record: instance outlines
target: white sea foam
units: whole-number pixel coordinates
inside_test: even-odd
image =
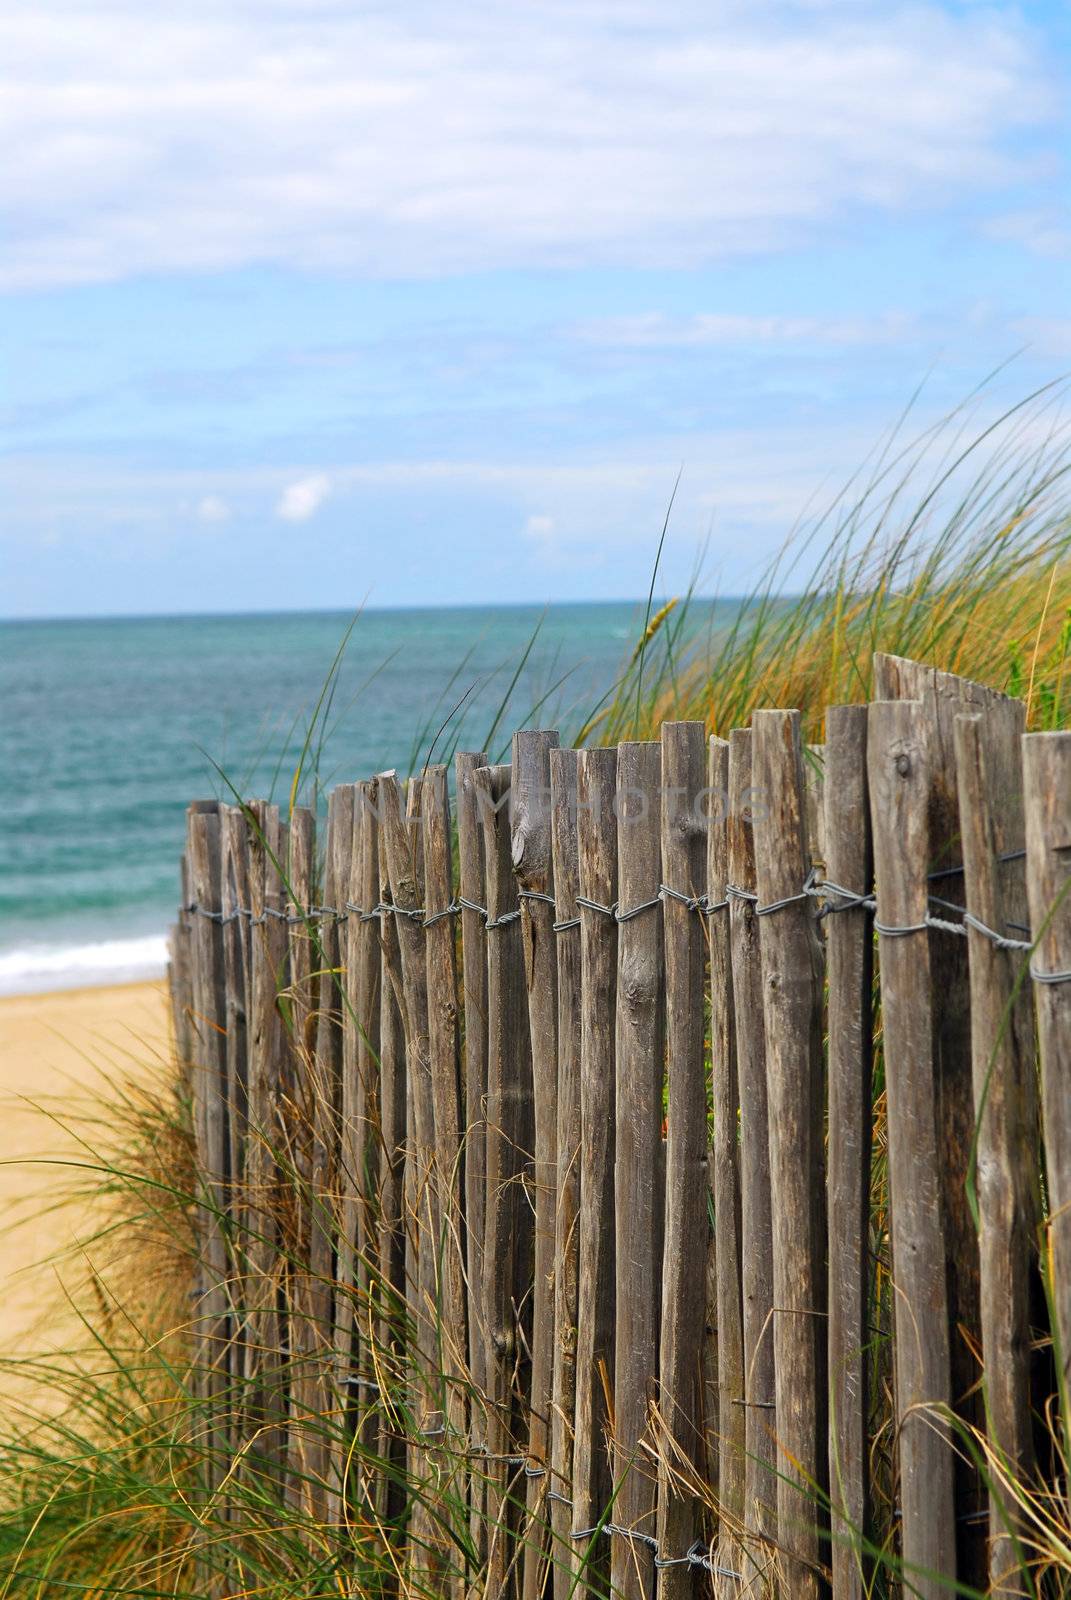
[[[165,972],[167,961],[167,940],[162,934],[133,938],[109,940],[73,945],[23,946],[0,953],[0,995],[99,985],[159,977]]]

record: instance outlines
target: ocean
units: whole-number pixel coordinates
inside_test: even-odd
[[[178,867],[188,800],[239,792],[286,802],[308,725],[353,617],[342,613],[14,622],[0,623],[0,686],[7,778],[6,825],[0,833],[0,994],[123,981],[162,974],[166,960],[165,937],[179,898]],[[488,750],[494,759],[508,759],[508,737],[517,726],[558,726],[567,737],[615,680],[640,634],[645,607],[641,602],[524,607],[366,611],[351,626],[327,711],[318,779],[324,788],[393,767],[404,773],[422,766],[439,727],[450,718],[445,740]],[[693,606],[689,627],[709,626],[711,605]]]

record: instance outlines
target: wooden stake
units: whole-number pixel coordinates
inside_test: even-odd
[[[493,765],[473,774],[482,830],[486,868],[488,965],[488,1083],[487,1087],[485,1285],[488,1330],[487,1509],[488,1544],[487,1593],[508,1596],[517,1591],[514,1542],[523,1470],[511,1465],[510,1458],[521,1453],[515,1405],[518,1388],[523,1394],[525,1364],[520,1308],[530,1289],[532,1274],[531,1212],[522,1186],[530,1180],[532,1137],[532,1082],[519,919],[511,917],[519,908],[511,864],[509,815],[510,768]]]
[[[1033,1023],[1027,956],[1000,949],[977,928],[970,928],[971,1030],[977,1134],[974,1179],[978,1210],[981,1280],[982,1346],[989,1435],[1017,1481],[1029,1481],[1034,1461],[1031,1409],[1031,1311],[1037,1285],[1038,1173],[1041,1169]],[[1026,709],[1018,705],[1014,718],[957,717],[955,731],[966,905],[971,916],[997,933],[1010,933],[1009,921],[1026,919],[1021,894],[1007,893],[999,856],[1022,849],[1025,841],[1021,780],[997,791],[991,771],[1016,773]],[[1022,1589],[1013,1535],[1027,1533],[1013,1495],[1001,1492],[997,1475],[991,1479],[989,1575],[992,1594],[1010,1599]]]
[[[618,930],[612,916],[581,906],[581,1172],[575,1426],[571,1532],[592,1528],[609,1513],[613,1482],[609,1437],[612,1426],[615,1311],[615,1237],[614,1190],[616,1107],[616,999]],[[615,818],[617,751],[610,749],[580,750],[577,769],[578,878],[580,895],[600,906],[612,906],[617,900],[618,854]],[[610,1569],[604,1540],[576,1542],[576,1553],[596,1581]]]
[[[557,732],[528,730],[513,735],[512,747],[511,840],[513,866],[521,899],[521,928],[533,1069],[534,1129],[534,1275],[532,1285],[531,1384],[526,1495],[529,1524],[524,1553],[522,1587],[523,1600],[537,1600],[547,1586],[549,1529],[542,1510],[547,1485],[554,1348],[554,1275],[557,1132],[557,961],[554,904],[531,896],[550,896],[553,884],[551,852],[550,753],[558,744]]]
[[[614,1423],[615,1523],[649,1536],[655,1532],[656,1492],[649,1455],[648,1413],[658,1373],[664,1197],[661,1181],[664,1060],[664,1003],[662,922],[659,899],[661,876],[660,806],[661,750],[657,743],[628,742],[618,746],[617,787],[619,910],[616,1038],[617,1076],[615,1190],[616,1246],[616,1293]],[[653,1584],[653,1554],[641,1540],[618,1536],[611,1539],[611,1581],[624,1600],[647,1600]]]
[[[1032,960],[1033,971],[1046,976],[1071,972],[1071,890],[1068,886],[1071,863],[1071,733],[1032,733],[1023,739],[1028,884],[1031,926],[1037,943]],[[1071,1414],[1071,1127],[1071,1107],[1067,1071],[1071,1055],[1071,978],[1034,983],[1041,1065],[1041,1085],[1048,1197],[1048,1271],[1063,1418]]]
[[[716,1271],[718,1490],[723,1516],[718,1546],[719,1564],[732,1572],[741,1570],[742,1553],[737,1537],[744,1518],[746,1453],[745,1430],[747,1410],[740,1402],[746,1391],[741,1275],[740,1093],[738,1080],[730,929],[728,816],[729,804],[729,743],[723,739],[710,738],[708,771],[709,809],[707,881],[710,970],[713,1132],[712,1153],[716,1250]],[[716,1584],[717,1593],[728,1592],[724,1579]]]
[[[664,1558],[685,1557],[698,1532],[698,1509],[693,1496],[679,1491],[672,1475],[700,1470],[702,1354],[706,1304],[707,1188],[707,1102],[704,1057],[704,994],[706,939],[701,913],[707,873],[706,817],[701,798],[706,778],[706,730],[701,722],[664,723],[661,740],[661,846],[664,883],[677,893],[663,898],[668,1105],[664,1240],[658,1397],[660,1417],[657,1540]],[[693,1569],[686,1566],[661,1569],[657,1591],[664,1600],[687,1600],[695,1588]],[[697,902],[690,907],[678,895]]]
[[[747,730],[732,730],[729,742],[728,866],[730,897],[729,915],[740,1106],[740,1157],[744,1392],[732,1401],[745,1410],[746,1466],[744,1525],[747,1555],[757,1575],[767,1571],[771,1554],[766,1541],[776,1539],[776,1412],[774,1366],[772,1230],[766,1056],[759,932],[751,895],[755,895],[754,792],[752,785],[752,734]]]
[[[930,954],[925,922],[928,911],[928,803],[931,781],[927,718],[920,702],[875,702],[868,710],[868,776],[874,847],[878,926],[919,931],[881,936],[880,945],[894,1282],[896,1397],[899,1435],[903,1557],[906,1576],[922,1600],[939,1600],[956,1576],[956,1536],[950,1432],[933,1408],[951,1405],[951,1386],[945,1269],[946,1246],[940,1202],[941,1159],[938,1141],[938,1103],[934,1061]]]
[[[550,1519],[554,1542],[552,1548],[554,1600],[571,1600],[577,1567],[572,1532],[573,1429],[576,1395],[576,1344],[579,1313],[579,1225],[582,1142],[580,1079],[581,1031],[581,972],[579,910],[575,901],[579,886],[577,826],[577,751],[552,749],[550,755],[553,873],[557,951],[557,1093],[554,1318],[555,1331],[551,1406]]]
[[[869,1441],[867,1429],[870,1389],[868,1287],[870,1276],[870,1185],[872,1132],[873,938],[868,910],[833,892],[826,921],[828,988],[828,1170],[830,1493],[833,1516],[831,1556],[834,1600],[863,1600],[867,1574],[863,1549],[869,1506]],[[866,767],[867,707],[845,706],[827,709],[824,795],[825,879],[858,896],[870,895],[873,872]]]

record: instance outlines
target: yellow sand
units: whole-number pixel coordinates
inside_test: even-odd
[[[100,1138],[89,1126],[93,1095],[108,1079],[161,1077],[168,1050],[168,1008],[163,981],[0,998],[0,1251],[0,1359],[25,1350],[62,1349],[74,1315],[66,1311],[58,1279],[65,1269],[43,1263],[86,1232],[85,1209],[69,1202],[48,1210],[70,1179],[69,1169],[55,1163],[71,1159],[93,1159],[78,1145],[78,1128],[89,1139]]]

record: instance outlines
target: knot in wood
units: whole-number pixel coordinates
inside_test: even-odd
[[[906,777],[910,775],[912,767],[910,755],[906,752],[900,752],[895,758],[895,770],[900,777]]]

